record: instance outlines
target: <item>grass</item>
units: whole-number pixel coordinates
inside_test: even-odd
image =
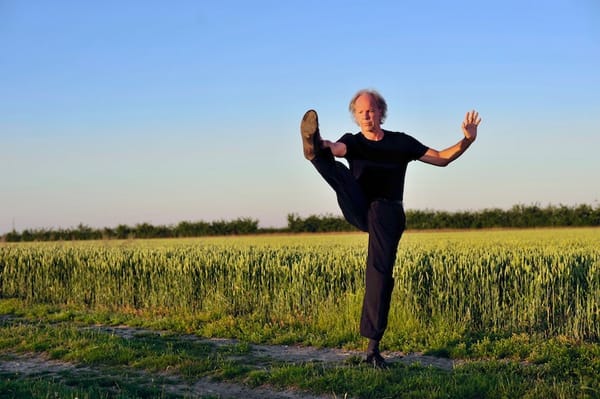
[[[360,315],[364,287],[365,235],[341,234],[324,236],[214,238],[198,240],[169,240],[112,242],[0,244],[0,296],[22,298],[29,302],[70,305],[76,309],[105,310],[107,320],[116,312],[128,312],[155,320],[157,324],[179,322],[177,328],[207,336],[247,337],[254,342],[299,342],[312,345],[341,346],[355,345],[360,339],[354,327]],[[549,336],[565,335],[577,339],[598,339],[600,335],[600,249],[597,245],[600,234],[599,229],[565,229],[536,231],[503,231],[407,234],[400,247],[395,272],[396,283],[385,344],[404,351],[433,346],[442,347],[466,334],[481,331],[497,333],[543,333]]]
[[[120,398],[176,398],[180,396],[164,392],[154,381],[145,380],[139,377],[130,379],[122,374],[109,375],[77,371],[73,372],[63,373],[57,376],[49,376],[37,375],[26,378],[16,373],[0,373],[0,398],[71,398],[75,399]]]
[[[192,340],[173,332],[142,332],[126,338],[82,322],[84,314],[76,311],[44,306],[20,307],[28,311],[16,311],[17,300],[0,300],[1,313],[14,316],[4,320],[0,327],[0,359],[37,355],[78,366],[58,374],[36,375],[29,376],[7,373],[0,375],[0,397],[91,397],[155,398],[185,397],[184,393],[170,394],[168,387],[176,381],[189,384],[202,378],[218,381],[230,381],[254,387],[269,386],[282,390],[292,388],[319,394],[334,394],[338,397],[377,398],[600,398],[600,344],[574,341],[559,337],[549,339],[525,335],[472,337],[472,341],[457,343],[442,354],[462,358],[463,362],[451,371],[436,368],[395,363],[388,371],[377,371],[362,365],[355,357],[344,363],[330,364],[315,362],[296,364],[266,359],[254,353],[249,343],[241,342],[219,346]],[[127,324],[128,316],[123,314],[118,318],[119,324]],[[101,316],[89,313],[88,320],[95,320]],[[139,325],[141,318],[134,319]]]
[[[598,229],[567,229],[542,231],[409,234],[403,239],[389,328],[382,345],[384,350],[415,352],[457,360],[453,371],[413,364],[394,363],[389,371],[376,371],[364,366],[356,356],[343,363],[292,363],[262,356],[249,343],[275,344],[362,349],[365,343],[355,330],[362,300],[365,235],[343,235],[283,237],[156,241],[0,245],[0,293],[0,360],[45,359],[71,365],[60,372],[0,373],[0,398],[9,397],[132,397],[185,397],[195,381],[228,381],[252,387],[305,390],[317,394],[334,394],[336,398],[565,398],[600,398],[599,262]],[[235,338],[237,342],[219,346],[189,336]],[[110,326],[141,328],[129,338],[115,333]],[[173,274],[181,266],[185,271]]]

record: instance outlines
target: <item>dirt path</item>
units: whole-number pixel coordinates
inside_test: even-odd
[[[136,375],[140,381],[153,381],[156,376],[166,382],[162,385],[165,392],[183,396],[212,396],[220,398],[271,399],[279,398],[288,399],[339,399],[333,395],[316,396],[293,390],[279,391],[267,387],[251,388],[240,384],[225,382],[216,382],[206,378],[202,378],[192,383],[184,380],[176,375],[163,373],[155,375],[142,371],[132,372],[128,371],[128,375]],[[260,358],[267,363],[274,360],[281,362],[298,363],[317,362],[334,365],[343,364],[351,357],[362,357],[362,352],[336,349],[278,345],[252,345],[247,356],[255,361]],[[11,354],[0,361],[0,372],[14,373],[25,376],[41,375],[59,378],[62,373],[83,373],[100,376],[105,375],[106,370],[100,367],[96,368],[48,359],[44,355],[34,354],[23,355]],[[454,366],[454,361],[420,354],[404,354],[397,352],[383,352],[389,363],[418,364],[425,366],[431,366],[445,370],[451,370]],[[84,327],[84,328],[108,333],[127,339],[134,339],[138,336],[146,334],[168,334],[155,331],[124,326],[112,327],[100,326]],[[206,339],[191,335],[185,335],[177,338],[202,343],[207,343],[216,347],[227,346],[240,343],[239,341],[227,339]]]
[[[355,356],[362,357],[364,352],[340,349],[307,347],[303,346],[269,345],[251,344],[250,346],[254,356],[263,356],[278,361],[294,363],[319,362],[328,363],[342,363],[351,357]],[[457,361],[451,359],[428,356],[417,353],[406,354],[401,352],[385,351],[383,354],[387,361],[393,364],[397,362],[409,365],[417,363],[425,367],[430,366],[442,369],[447,371],[452,370]],[[140,334],[155,333],[161,333],[145,329],[138,329],[125,326],[110,327],[100,326],[88,328],[98,329],[127,339],[131,339]],[[237,344],[241,341],[230,339],[205,339],[192,335],[183,335],[180,339],[188,339],[200,343],[209,343],[217,347]]]
[[[252,388],[239,384],[224,382],[214,382],[207,378],[202,378],[193,383],[189,383],[172,375],[160,375],[164,382],[162,386],[166,393],[189,397],[211,396],[226,399],[240,398],[255,399],[330,399],[335,397],[331,395],[317,396],[291,390],[285,391],[279,391],[265,387]],[[43,376],[60,380],[61,374],[68,372],[73,374],[84,373],[89,377],[91,375],[106,376],[105,370],[88,367],[80,367],[71,363],[47,359],[44,355],[17,355],[8,360],[0,360],[0,372],[13,373],[26,377],[37,376]],[[138,380],[152,380],[152,375],[138,371]],[[128,371],[129,378],[135,373]]]

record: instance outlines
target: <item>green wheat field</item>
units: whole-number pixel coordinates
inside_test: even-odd
[[[25,307],[52,306],[72,311],[120,315],[146,320],[143,325],[206,337],[236,338],[244,342],[363,349],[365,342],[357,333],[363,294],[367,236],[361,233],[345,234],[273,235],[184,239],[0,244],[0,300],[15,301]],[[503,340],[541,342],[567,342],[571,345],[591,345],[597,353],[600,336],[600,228],[575,229],[503,230],[456,232],[407,232],[401,241],[395,268],[395,285],[388,328],[381,348],[390,351],[418,352],[453,358],[502,357],[493,343]],[[593,390],[577,397],[597,397],[598,377],[589,377],[585,385]],[[600,356],[595,356],[591,365],[593,376],[600,368]],[[518,349],[506,349],[506,357],[519,357]]]
[[[240,237],[176,240],[81,242],[5,245],[0,248],[0,290],[2,298],[19,298],[31,303],[65,304],[90,308],[128,309],[174,315],[200,321],[211,320],[234,324],[250,321],[258,326],[301,324],[332,343],[341,344],[355,333],[364,288],[363,276],[366,253],[366,236],[361,234]],[[396,285],[387,341],[390,346],[401,345],[424,329],[433,332],[440,329],[460,335],[466,332],[539,333],[585,339],[598,339],[600,332],[600,231],[595,229],[406,234],[401,243],[395,270]]]

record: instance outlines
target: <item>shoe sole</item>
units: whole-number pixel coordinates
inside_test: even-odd
[[[314,159],[316,155],[315,150],[315,135],[318,134],[318,117],[316,111],[312,110],[308,110],[303,116],[300,129],[303,142],[303,149],[304,155],[306,159],[310,160]]]

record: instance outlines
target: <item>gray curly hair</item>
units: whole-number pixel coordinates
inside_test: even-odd
[[[387,116],[387,104],[385,100],[380,93],[375,90],[371,89],[362,89],[355,94],[352,98],[349,104],[349,109],[350,113],[354,116],[355,108],[355,104],[357,100],[361,95],[366,94],[371,95],[375,100],[378,106],[381,113],[381,118],[380,123],[383,124]]]

